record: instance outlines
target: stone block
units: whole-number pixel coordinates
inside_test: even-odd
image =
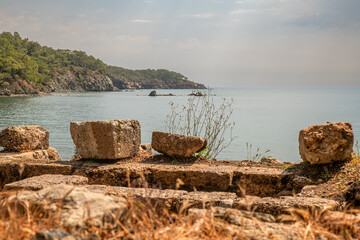
[[[141,141],[140,125],[137,120],[108,120],[106,121],[71,122],[70,127],[70,132],[78,153],[83,159],[119,159],[126,158],[135,156],[138,153]]]

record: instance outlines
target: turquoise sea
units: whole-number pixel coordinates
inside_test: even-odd
[[[232,144],[219,155],[217,159],[232,160],[243,160],[247,158],[248,152],[246,148],[246,142],[253,145],[252,153],[253,155],[258,147],[262,153],[270,149],[268,154],[282,161],[300,162],[298,151],[298,134],[300,130],[310,125],[336,121],[350,122],[353,127],[355,139],[360,139],[360,89],[283,89],[279,90],[269,89],[213,89],[214,99],[217,103],[223,98],[234,99],[232,120],[236,123],[234,134],[238,137]],[[151,90],[138,90],[130,92],[67,93],[38,97],[22,97],[0,98],[0,129],[15,125],[41,125],[50,131],[50,144],[57,149],[64,160],[68,160],[73,156],[75,149],[69,131],[70,121],[81,121],[119,119],[138,119],[142,129],[142,143],[150,143],[152,131],[156,130],[163,131],[166,115],[170,113],[169,101],[180,105],[185,103],[192,90],[156,90],[158,94],[166,94],[171,93],[176,96],[158,97],[147,97]]]

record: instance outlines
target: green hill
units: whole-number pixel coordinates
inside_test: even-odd
[[[206,88],[201,84],[197,84],[188,80],[187,78],[179,73],[162,69],[131,70],[119,67],[107,65],[99,59],[89,55],[82,51],[57,49],[57,50],[50,47],[42,46],[38,43],[25,38],[21,38],[18,33],[3,32],[0,36],[0,95],[19,94],[35,94],[39,92],[85,91],[116,91],[120,89],[160,89],[181,88],[185,89],[198,88]]]

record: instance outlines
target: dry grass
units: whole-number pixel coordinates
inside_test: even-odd
[[[86,229],[78,229],[75,231],[81,239],[90,234],[96,235],[103,239],[214,239],[250,239],[246,234],[245,229],[228,223],[222,219],[215,218],[210,215],[197,216],[195,215],[187,215],[186,211],[189,206],[185,204],[177,213],[169,211],[161,202],[133,200],[129,197],[127,215],[115,224],[111,226],[105,226],[99,227],[89,224]],[[60,229],[67,232],[74,232],[74,229],[66,229],[59,225],[59,213],[61,205],[55,213],[46,212],[41,206],[36,206],[30,202],[19,202],[16,197],[15,193],[5,192],[1,194],[0,205],[0,239],[29,239],[33,237],[37,231],[48,229]],[[303,226],[305,230],[300,234],[305,239],[319,239],[318,236],[324,236],[330,239],[360,239],[360,215],[356,216],[360,212],[350,211],[342,213],[335,213],[327,210],[323,211],[311,211],[296,209],[290,210],[291,216],[286,216],[297,223],[296,226]],[[259,236],[264,235],[260,227],[259,230]]]
[[[14,240],[23,239],[31,239],[38,231],[46,229],[59,229],[67,232],[76,233],[80,238],[84,238],[90,234],[94,234],[98,236],[102,239],[198,239],[247,239],[238,227],[230,225],[223,221],[219,221],[213,218],[205,217],[201,218],[185,214],[187,207],[183,206],[178,213],[171,212],[161,203],[154,203],[153,201],[137,200],[128,200],[128,211],[126,216],[112,226],[105,226],[99,227],[92,225],[90,220],[86,229],[74,229],[64,228],[59,225],[59,213],[61,205],[55,213],[47,212],[43,208],[29,202],[19,202],[16,197],[15,193],[5,192],[1,193],[0,206],[0,239],[10,239]]]
[[[290,209],[289,211],[291,215],[283,218],[287,220],[292,220],[301,225],[306,229],[303,236],[304,239],[310,239],[312,240],[319,239],[319,235],[327,238],[325,239],[360,239],[360,210],[350,210],[342,212],[335,212],[328,210],[330,209],[320,210],[314,209],[310,210],[296,209]]]

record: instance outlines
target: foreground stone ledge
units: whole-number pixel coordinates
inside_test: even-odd
[[[266,240],[270,239],[285,240],[303,240],[304,238],[305,228],[295,224],[288,224],[278,223],[274,222],[275,218],[271,215],[253,212],[230,209],[216,207],[210,210],[202,209],[189,209],[189,214],[197,217],[202,218],[206,217],[214,219],[221,219],[231,224],[236,225],[240,227],[244,233],[246,237],[245,239],[257,239]]]
[[[68,165],[62,162],[32,161],[22,161],[4,160],[0,159],[0,187],[3,187],[5,184],[21,180],[27,178],[41,175],[46,174],[57,174],[68,175],[72,174],[73,170],[73,165]]]
[[[105,226],[103,227],[113,226],[127,211],[127,206],[126,201],[124,198],[108,196],[98,192],[92,192],[83,187],[67,185],[57,185],[55,186],[47,187],[38,191],[25,191],[11,197],[17,199],[21,203],[31,203],[34,207],[39,207],[54,214],[56,212],[58,213],[57,217],[59,221],[59,225],[66,228],[68,227],[75,228],[87,228],[89,220],[94,226]],[[9,199],[10,202],[13,199]]]
[[[8,160],[0,160],[0,168],[2,185],[30,177],[46,174],[77,175],[83,176],[89,178],[89,184],[98,185],[145,187],[165,189],[175,189],[191,191],[207,191],[234,192],[241,196],[247,195],[264,196],[271,196],[281,192],[285,188],[287,183],[292,180],[292,175],[286,174],[279,169],[274,168],[248,167],[241,167],[222,165],[217,166],[205,164],[167,164],[119,162],[110,164],[81,161],[45,162],[34,161],[30,162],[24,161],[20,161],[16,162]],[[246,191],[239,190],[239,186]]]
[[[233,186],[238,186],[237,190],[240,195],[253,195],[262,197],[274,195],[280,192],[285,189],[286,185],[290,182],[294,175],[280,169],[273,168],[249,167],[244,167],[242,168],[238,168],[234,171],[233,182]]]
[[[214,206],[218,206],[227,207],[231,208],[236,206],[237,202],[240,200],[235,193],[221,192],[189,192],[182,190],[176,190],[170,189],[162,190],[158,189],[142,188],[118,187],[113,186],[97,185],[86,185],[85,187],[89,190],[94,191],[98,191],[108,195],[119,196],[125,197],[130,196],[142,199],[152,200],[155,201],[159,201],[166,204],[169,208],[178,209],[184,204],[194,207],[201,207],[199,208]]]
[[[68,175],[50,174],[46,174],[42,175],[28,178],[22,180],[7,184],[4,187],[5,190],[39,190],[50,186],[54,186],[63,184],[70,185],[84,185],[88,183],[88,179],[85,177],[73,175],[72,176]]]
[[[289,214],[288,210],[291,208],[295,208],[306,209],[312,211],[313,209],[320,210],[330,209],[331,210],[342,210],[342,206],[339,202],[332,200],[316,197],[298,197],[284,196],[279,198],[272,198],[268,197],[262,198],[254,202],[251,206],[252,209],[257,212],[266,213],[276,216],[283,214]]]

